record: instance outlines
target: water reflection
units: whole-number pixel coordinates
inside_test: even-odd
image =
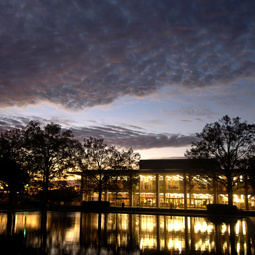
[[[243,219],[238,219],[226,222],[200,217],[188,217],[156,215],[128,214],[119,214],[115,213],[103,214],[74,212],[70,213],[56,212],[21,212],[17,213],[0,213],[0,245],[9,249],[9,254],[120,254],[160,254],[253,254],[254,250],[250,243],[250,239],[247,233],[246,221]]]

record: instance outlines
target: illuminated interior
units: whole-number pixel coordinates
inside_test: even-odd
[[[155,174],[153,175],[149,175],[139,174],[140,182],[134,190],[132,200],[133,206],[147,207],[174,208],[185,208],[185,194],[183,177],[179,174],[158,174],[158,181]],[[218,185],[215,190],[204,182],[204,185],[195,185],[190,189],[186,187],[186,208],[206,208],[207,203],[208,204],[214,203],[215,197],[217,195],[217,203],[228,204],[228,198],[225,187]],[[126,207],[130,205],[129,193],[128,190],[125,192],[119,192],[117,201],[116,199],[116,195],[111,191],[103,193],[103,199],[111,202],[112,205],[120,205],[124,203]],[[245,209],[245,191],[243,187],[234,192],[234,205],[241,209]],[[254,208],[254,198],[250,193],[247,197],[249,208]],[[95,191],[90,197],[86,197],[88,201],[98,200],[98,195]],[[195,178],[200,178],[199,175]]]
[[[123,205],[128,206],[166,208],[181,208],[186,209],[190,208],[205,209],[208,204],[217,203],[228,204],[228,197],[226,188],[220,183],[213,182],[213,180],[208,177],[202,176],[197,173],[195,168],[190,170],[187,162],[192,162],[186,159],[174,160],[141,160],[140,169],[138,170],[126,170],[132,172],[139,176],[139,183],[134,187],[132,191],[127,188],[117,192],[117,194],[110,190],[103,190],[103,200],[108,201],[114,206],[119,206]],[[240,209],[255,209],[255,205],[254,198],[251,187],[247,183],[244,176],[240,176],[235,178],[240,182],[234,191],[233,202]],[[98,192],[92,192],[86,193],[86,187],[83,192],[83,201],[98,201]],[[82,177],[83,187],[85,187],[86,177]],[[129,177],[123,173],[122,179],[126,179]],[[224,180],[224,177],[220,176],[218,177]]]

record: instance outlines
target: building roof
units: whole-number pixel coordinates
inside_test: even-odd
[[[210,162],[210,166],[211,165],[215,166],[218,165],[215,159],[208,159],[204,160],[194,159],[152,159],[148,160],[140,160],[140,171],[147,170],[151,170],[160,171],[165,170],[163,171],[170,170],[175,170],[179,171],[190,170],[198,170],[200,164],[201,167],[201,162],[205,163],[206,160],[206,163]]]
[[[152,169],[157,170],[155,169],[166,170],[180,170],[190,168],[192,165],[192,161],[194,160],[186,159],[152,159],[148,160],[140,160],[140,170],[147,170]]]
[[[217,161],[214,159],[198,160],[200,159],[152,159],[148,160],[140,160],[139,165],[139,170],[103,170],[102,172],[106,172],[109,174],[114,174],[117,172],[115,171],[120,171],[123,175],[127,174],[127,175],[131,172],[135,174],[140,174],[171,173],[180,173],[192,171],[196,172],[200,169],[205,168],[212,168],[215,170],[217,169],[218,165]],[[96,173],[99,171],[97,170],[88,170],[92,173]],[[75,172],[74,174],[80,175],[83,173],[81,172]]]

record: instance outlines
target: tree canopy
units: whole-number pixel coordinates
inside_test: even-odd
[[[60,125],[52,123],[48,124],[44,127],[41,127],[40,123],[31,121],[26,127],[24,131],[25,135],[25,145],[33,169],[35,177],[43,180],[43,188],[45,196],[45,202],[47,202],[47,195],[49,187],[49,183],[55,178],[64,177],[65,172],[70,168],[75,167],[75,157],[74,148],[80,143],[74,139],[71,130],[62,131]]]
[[[236,185],[240,180],[240,175],[245,173],[245,168],[244,164],[251,155],[254,155],[255,147],[255,124],[247,124],[247,122],[241,122],[241,118],[237,117],[232,119],[227,115],[222,117],[219,121],[206,125],[201,132],[196,134],[198,140],[192,143],[191,149],[186,151],[185,156],[189,158],[198,159],[206,159],[215,158],[220,167],[214,170],[211,166],[202,166],[207,167],[206,171],[207,175],[210,175],[226,187],[228,194],[228,201],[229,205],[233,205],[233,191],[237,185]],[[200,161],[204,163],[206,161]],[[217,174],[215,174],[217,170]]]
[[[85,139],[84,144],[75,139],[70,130],[62,130],[61,126],[57,124],[51,123],[44,126],[40,123],[35,121],[31,121],[23,128],[15,128],[1,133],[0,142],[0,182],[1,188],[7,190],[14,197],[17,192],[23,190],[28,187],[33,188],[35,192],[43,194],[44,204],[48,202],[48,190],[52,189],[52,184],[61,179],[67,177],[67,172],[77,171],[78,166],[86,175],[90,181],[88,187],[99,192],[100,201],[103,189],[111,189],[109,179],[114,176],[120,176],[121,170],[133,169],[137,168],[140,156],[131,149],[127,151],[119,151],[113,146],[107,146],[102,139],[91,138]],[[130,174],[130,181],[136,182],[134,175]],[[128,179],[122,180],[122,188],[124,181],[126,187]],[[118,173],[114,170],[118,170]]]
[[[12,206],[15,202],[16,194],[24,189],[24,185],[29,181],[29,175],[27,171],[25,160],[25,155],[22,147],[24,143],[24,138],[20,129],[16,129],[8,131],[1,134],[0,139],[0,183],[3,189],[9,192],[9,202]]]
[[[83,146],[83,154],[80,159],[80,167],[88,180],[87,184],[87,188],[97,190],[99,194],[98,200],[101,201],[102,199],[102,194],[103,190],[109,188],[109,181],[111,177],[121,175],[121,170],[134,169],[137,167],[140,156],[131,149],[128,151],[119,151],[113,146],[107,146],[103,139],[99,139],[91,137],[85,140]],[[119,188],[115,186],[114,189]]]

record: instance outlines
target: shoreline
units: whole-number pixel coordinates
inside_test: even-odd
[[[49,205],[45,208],[41,207],[18,206],[11,208],[7,208],[9,207],[3,208],[1,205],[0,212],[5,213],[12,212],[16,212],[31,211],[29,212],[38,211],[50,211],[69,212],[100,213],[117,213],[140,214],[164,215],[173,216],[184,216],[205,217],[223,217],[236,218],[251,217],[255,217],[255,211],[247,211],[239,210],[238,212],[234,212],[230,214],[222,212],[213,213],[209,212],[205,209],[172,209],[160,208],[138,207],[120,207],[98,208],[92,208],[94,207],[87,208],[83,206],[76,206],[54,205]]]

